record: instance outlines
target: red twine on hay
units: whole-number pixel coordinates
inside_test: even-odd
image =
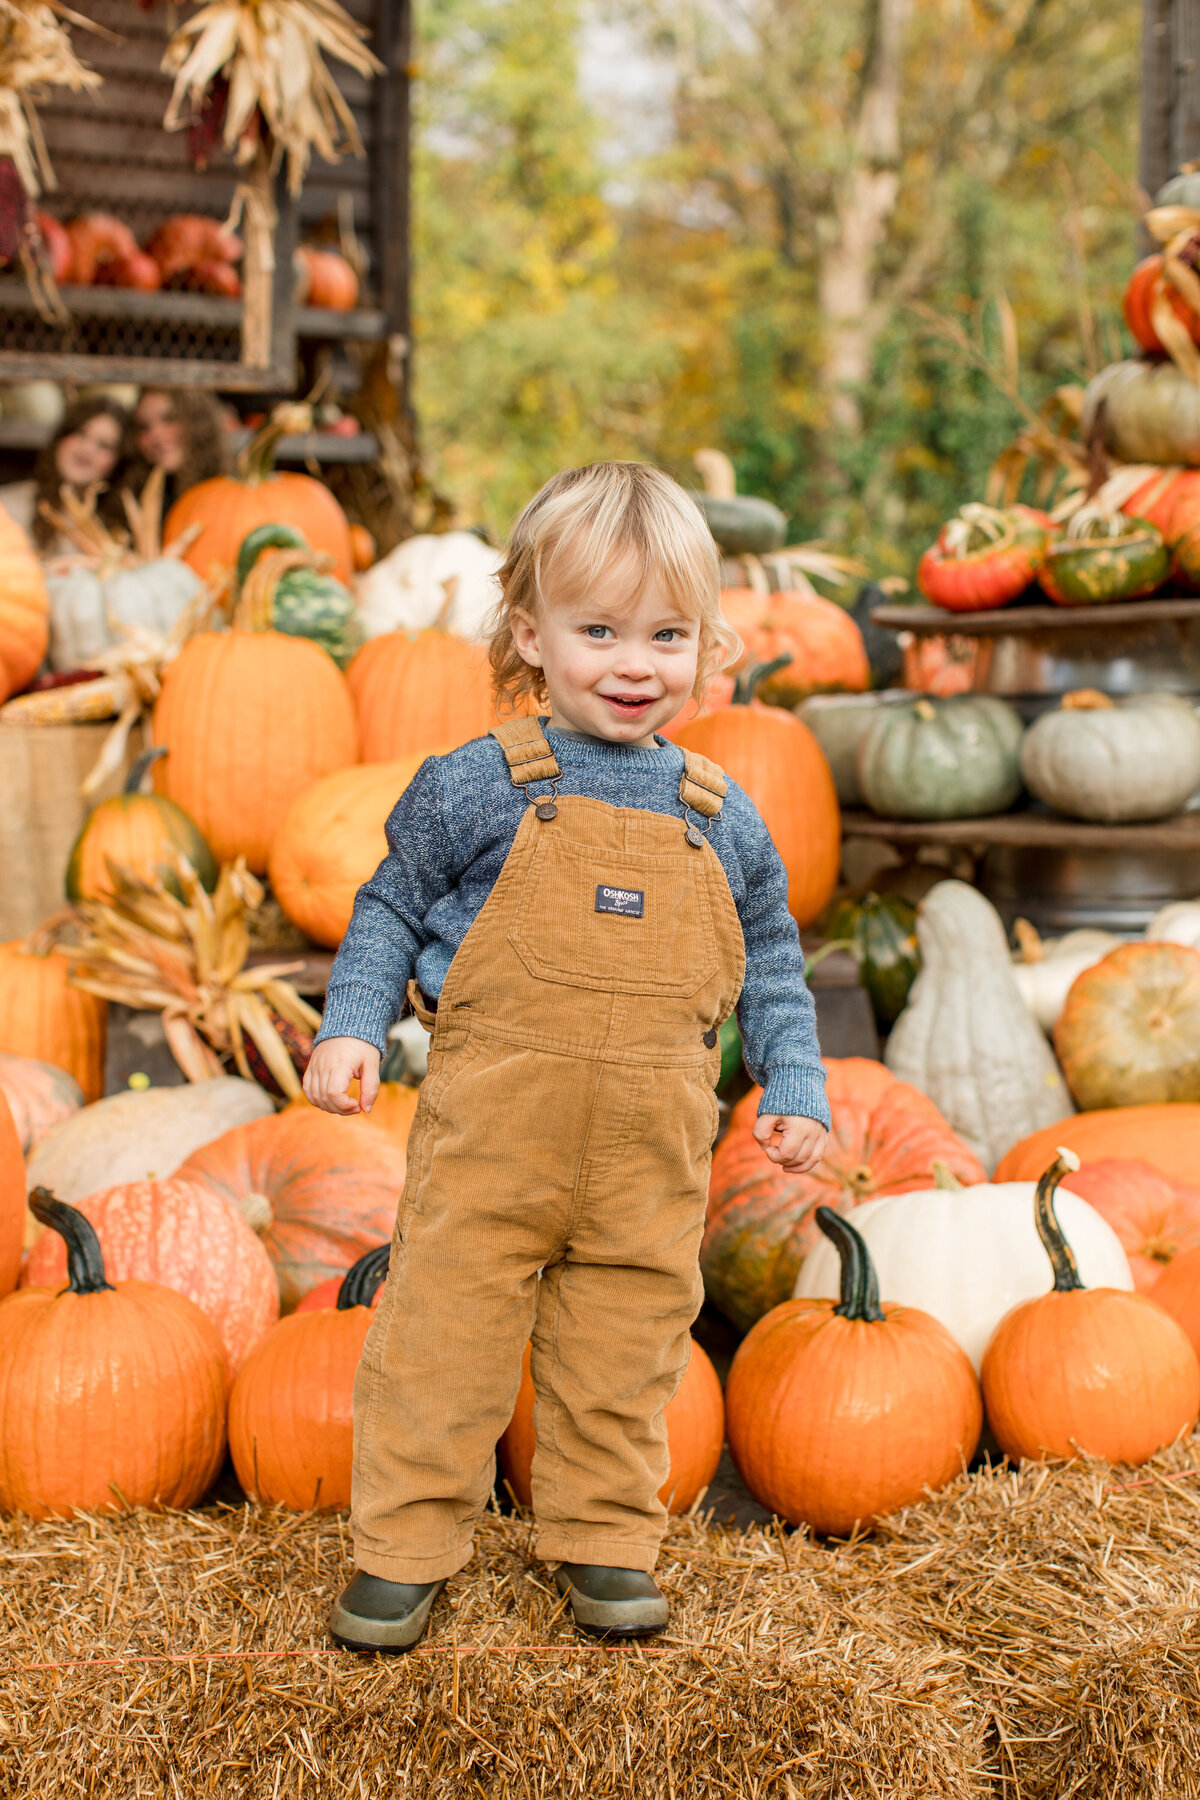
[[[313,1658],[354,1654],[338,1647],[302,1648],[302,1649],[143,1654],[109,1658],[10,1665],[2,1671],[9,1675],[160,1663],[183,1664],[224,1660],[242,1661],[308,1657]],[[459,1657],[475,1654],[572,1654],[587,1653],[661,1655],[680,1653],[696,1648],[713,1649],[722,1646],[607,1644],[598,1642],[591,1644],[578,1643],[519,1645],[420,1645],[407,1654],[418,1656],[451,1655]]]

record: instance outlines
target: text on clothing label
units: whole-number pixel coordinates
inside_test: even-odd
[[[644,917],[644,890],[627,890],[598,884],[596,891],[595,911],[599,912],[614,913],[624,916],[640,918]]]

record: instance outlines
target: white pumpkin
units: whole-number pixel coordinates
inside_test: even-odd
[[[190,567],[177,557],[165,556],[128,568],[119,568],[107,576],[77,558],[50,565],[45,573],[50,600],[50,664],[59,673],[79,668],[99,657],[114,642],[114,626],[143,627],[165,636],[202,590],[202,581]]]
[[[1106,823],[1134,822],[1162,818],[1177,812],[1200,784],[1200,720],[1190,702],[1175,694],[1138,694],[1116,701],[1092,689],[1066,695],[1060,707],[1041,716],[1028,728],[1021,749],[1021,773],[1027,787],[1039,799],[1065,816]]]
[[[364,636],[369,639],[399,628],[411,632],[439,624],[459,637],[475,640],[485,637],[488,618],[498,599],[500,590],[494,576],[503,563],[503,553],[488,546],[472,532],[459,531],[435,535],[421,535],[405,540],[358,578],[356,589]]]
[[[1100,961],[1123,941],[1111,933],[1089,928],[1073,931],[1056,940],[1042,940],[1026,921],[1018,920],[1016,928],[1021,948],[1013,959],[1013,974],[1022,997],[1043,1031],[1050,1035],[1064,1007],[1067,994],[1077,976]]]
[[[101,1099],[54,1127],[36,1148],[28,1161],[28,1186],[44,1185],[63,1201],[73,1204],[90,1193],[115,1185],[170,1176],[192,1152],[235,1126],[274,1112],[271,1098],[256,1084],[234,1077],[221,1077],[185,1086],[129,1090]]]
[[[1004,928],[994,908],[977,890],[960,881],[945,881],[932,888],[918,907],[916,931],[923,962],[906,1006],[889,1036],[884,1060],[894,1074],[925,1092],[990,1172],[1015,1142],[1075,1111],[1067,1086],[1049,1045],[1017,989]]]
[[[1146,927],[1145,936],[1148,941],[1164,941],[1200,950],[1200,899],[1173,902],[1161,909]]]
[[[955,1191],[941,1189],[914,1191],[866,1202],[846,1215],[864,1237],[877,1271],[882,1300],[919,1308],[939,1319],[961,1345],[978,1372],[983,1352],[998,1322],[1013,1306],[1050,1291],[1054,1276],[1034,1223],[1035,1182],[978,1185]],[[1112,1227],[1084,1200],[1060,1187],[1054,1202],[1063,1231],[1073,1248],[1085,1286],[1133,1290],[1134,1282],[1125,1253]],[[839,1294],[838,1259],[833,1246],[822,1239],[804,1260],[793,1293],[803,1297],[835,1297]]]

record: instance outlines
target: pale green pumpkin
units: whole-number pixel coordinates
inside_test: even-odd
[[[1008,810],[1021,793],[1020,751],[1024,728],[1016,710],[994,696],[968,695],[945,699],[919,698],[908,706],[884,708],[870,724],[858,747],[857,770],[859,787],[868,806],[883,817],[932,820],[979,816]]]

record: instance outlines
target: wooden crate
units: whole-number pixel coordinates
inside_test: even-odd
[[[0,942],[25,935],[65,904],[64,877],[70,850],[91,806],[80,795],[80,784],[93,766],[111,728],[110,723],[40,726],[0,724],[0,792],[4,797],[0,821]],[[144,747],[141,730],[137,727],[130,735],[123,767],[97,795],[99,800],[119,791],[130,766]]]

